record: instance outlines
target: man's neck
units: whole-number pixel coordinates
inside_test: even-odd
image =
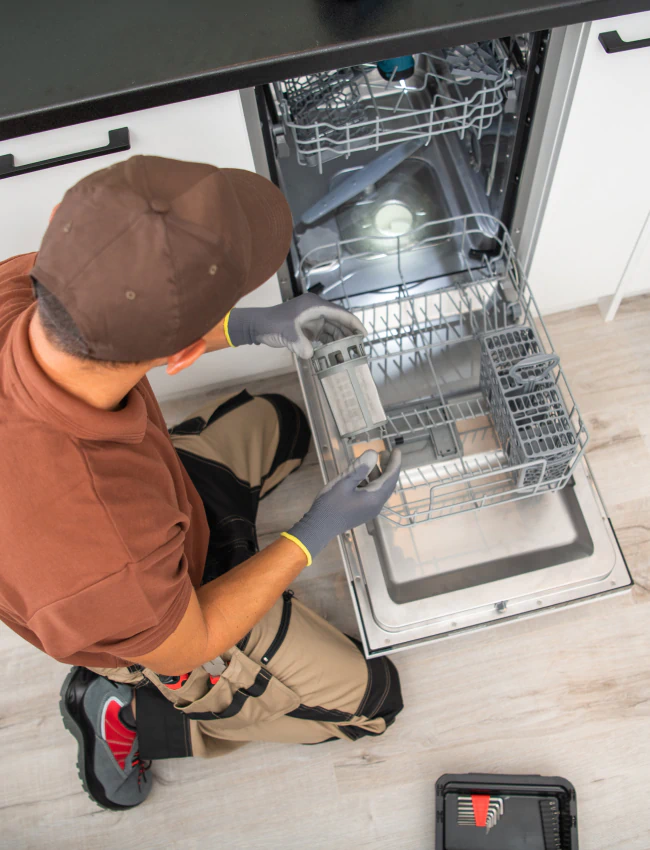
[[[138,365],[113,368],[81,360],[58,350],[49,342],[36,311],[32,317],[29,328],[29,340],[33,355],[39,366],[52,381],[67,392],[93,407],[109,411],[118,410],[123,399],[146,373],[148,366]]]

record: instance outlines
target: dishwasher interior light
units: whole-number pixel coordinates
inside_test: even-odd
[[[374,217],[374,222],[376,229],[382,236],[397,237],[404,235],[412,230],[414,222],[414,216],[410,209],[404,204],[397,201],[391,201],[379,207]]]

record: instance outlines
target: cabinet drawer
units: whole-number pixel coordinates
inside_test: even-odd
[[[239,93],[231,92],[99,120],[0,142],[0,156],[12,154],[17,167],[101,147],[107,144],[109,131],[128,127],[131,149],[0,179],[0,258],[37,250],[47,224],[51,210],[61,199],[66,190],[85,175],[135,154],[146,154],[215,163],[221,166],[254,169]]]

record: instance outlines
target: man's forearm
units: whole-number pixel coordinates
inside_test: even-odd
[[[307,558],[299,546],[287,539],[281,538],[246,561],[192,593],[186,613],[175,631],[158,647],[150,653],[130,660],[164,675],[181,675],[224,653],[235,645],[270,609],[290,583],[307,564]]]
[[[284,538],[280,538],[263,550],[225,574],[201,587],[197,594],[206,624],[207,637],[204,662],[213,658],[235,645],[270,609],[290,583],[298,576],[307,563],[307,558],[297,545]]]

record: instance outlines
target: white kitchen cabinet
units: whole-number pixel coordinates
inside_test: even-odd
[[[616,30],[624,41],[634,41],[650,37],[650,12],[592,22],[560,149],[534,249],[529,256],[529,280],[542,311],[548,313],[598,301],[615,293],[623,277],[650,210],[650,169],[648,165],[648,140],[650,136],[650,47],[608,54],[599,41],[598,34]],[[641,261],[627,292],[650,288],[650,267],[643,270]],[[557,139],[546,138],[541,144],[553,145]]]
[[[16,166],[98,147],[107,144],[109,130],[129,127],[131,150],[49,168],[0,180],[0,257],[4,258],[38,249],[51,210],[61,199],[66,190],[85,175],[135,154],[150,154],[182,159],[210,162],[220,166],[255,170],[239,92],[229,92],[67,127],[0,142],[0,155],[13,154]],[[218,383],[234,381],[252,374],[279,372],[291,368],[291,358],[285,350],[265,349],[263,357],[256,347],[215,353],[207,356],[188,370],[172,378],[161,369],[151,372],[152,383],[159,398],[167,398]],[[280,294],[276,276],[241,302],[264,307],[279,302]]]

